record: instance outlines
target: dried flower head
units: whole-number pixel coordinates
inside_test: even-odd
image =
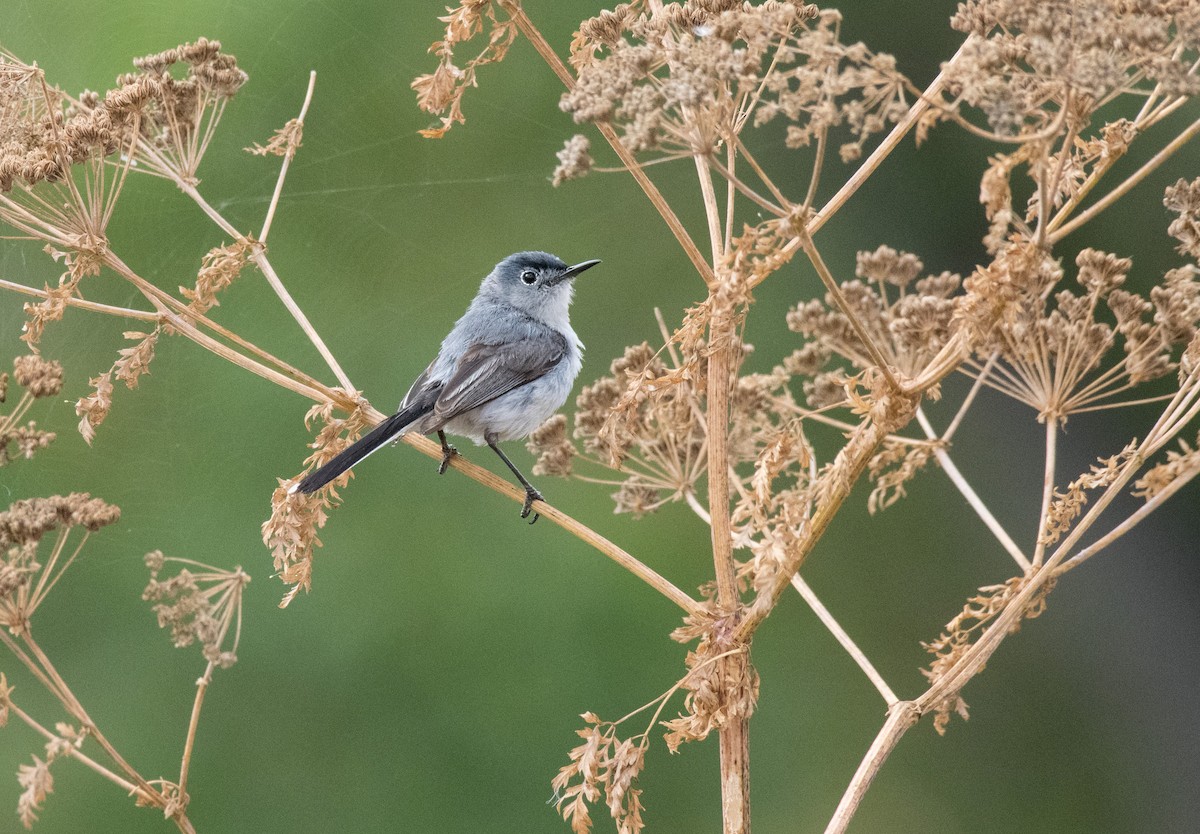
[[[856,268],[857,280],[842,282],[839,289],[858,323],[889,364],[910,376],[916,376],[947,342],[952,334],[960,277],[949,272],[918,279],[924,265],[915,255],[882,246],[873,252],[858,252]],[[836,354],[861,369],[874,367],[876,363],[850,319],[828,292],[823,300],[813,300],[797,305],[787,315],[788,328],[813,340],[804,370],[817,370],[822,366],[811,360]],[[810,404],[819,407],[843,399],[839,384],[830,389],[828,380],[821,387],[814,386],[809,397]]]
[[[1143,95],[1157,86],[1160,94],[1172,95],[1200,93],[1200,80],[1190,70],[1200,43],[1200,17],[1194,4],[1183,0],[1159,2],[1127,2],[1116,0],[969,0],[960,4],[950,23],[960,31],[973,34],[957,60],[945,67],[949,112],[956,114],[968,107],[983,113],[991,130],[1000,135],[1036,134],[1057,121],[1062,111],[1082,125],[1090,113],[1122,95]]]
[[[1152,289],[1148,300],[1121,288],[1132,261],[1087,248],[1076,257],[1077,277],[1083,295],[1066,290],[1049,295],[1062,272],[1047,254],[1036,254],[1031,247],[1013,246],[967,280],[968,295],[958,307],[959,320],[975,335],[976,357],[966,363],[970,373],[979,375],[990,356],[998,354],[1001,361],[983,379],[986,384],[1037,409],[1040,419],[1063,419],[1073,413],[1120,403],[1113,400],[1134,386],[1165,375],[1176,367],[1178,346],[1188,344],[1200,326],[1200,286],[1193,266],[1170,271],[1161,285]],[[1123,355],[1112,361],[1109,356],[1119,340]]]
[[[760,126],[779,118],[788,120],[787,146],[801,147],[841,126],[848,128],[852,138],[840,148],[843,159],[857,158],[867,138],[906,113],[905,82],[890,56],[874,54],[862,44],[844,45],[839,40],[841,16],[800,2],[720,3],[691,1],[635,10],[632,3],[583,23],[571,49],[579,73],[578,84],[563,97],[561,106],[579,122],[608,122],[620,127],[624,143],[635,152],[660,150],[668,154],[708,155],[750,125]]]
[[[27,393],[34,398],[42,398],[58,394],[62,388],[63,378],[63,370],[59,361],[47,360],[36,354],[31,354],[14,358],[14,372],[13,377],[18,384],[25,388]]]
[[[140,71],[118,78],[125,91],[146,95],[140,117],[131,127],[136,130],[136,170],[188,183],[195,183],[197,170],[229,100],[240,90],[249,77],[238,67],[235,56],[220,52],[221,42],[200,38],[196,41],[134,60],[133,64]]]
[[[251,578],[240,567],[227,571],[189,560],[165,557],[160,550],[146,554],[145,562],[152,575],[142,595],[143,599],[152,603],[160,628],[169,628],[173,644],[177,647],[185,647],[197,643],[201,646],[203,655],[210,665],[228,668],[236,662],[242,622],[242,593]],[[166,579],[160,579],[159,574],[167,562],[184,565],[179,573]]]
[[[25,418],[36,399],[52,396],[60,392],[63,384],[62,365],[56,361],[47,360],[37,354],[15,357],[12,379],[25,390],[8,413],[0,413],[0,467],[6,466],[11,461],[19,458],[28,460],[39,450],[47,447],[56,437],[55,433],[38,429],[36,422]],[[0,374],[0,404],[5,403],[9,374]]]
[[[552,185],[556,187],[569,180],[583,177],[591,170],[593,163],[590,153],[590,142],[587,137],[581,134],[576,134],[567,140],[562,150],[556,153],[559,163],[552,175]]]
[[[1200,261],[1200,177],[1189,182],[1181,178],[1176,183],[1165,190],[1164,205],[1179,216],[1168,226],[1168,233],[1179,241],[1178,251]]]
[[[571,462],[576,453],[574,446],[567,437],[567,421],[565,415],[557,414],[550,418],[531,434],[526,444],[527,449],[538,456],[532,472],[536,475],[556,475],[565,477],[571,475]]]
[[[84,493],[16,501],[0,514],[0,624],[14,633],[24,631],[32,615],[61,576],[78,555],[88,534],[119,520],[120,509]],[[57,530],[48,554],[38,554],[43,538]],[[75,545],[68,547],[74,528],[82,528],[82,535],[74,537]]]

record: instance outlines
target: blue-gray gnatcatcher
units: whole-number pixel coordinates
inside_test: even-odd
[[[531,251],[513,254],[501,261],[483,281],[473,302],[441,344],[439,354],[412,384],[397,412],[324,465],[291,487],[290,492],[313,493],[379,448],[407,432],[437,433],[444,453],[438,472],[443,473],[456,450],[445,441],[447,432],[490,446],[527,490],[521,518],[529,517],[533,502],[544,499],[497,445],[499,441],[525,438],[563,405],[581,368],[583,346],[568,321],[574,278],[601,261],[589,260],[570,266],[550,253]]]

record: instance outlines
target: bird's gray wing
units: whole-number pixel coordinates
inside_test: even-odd
[[[476,343],[465,351],[459,360],[453,374],[441,390],[434,408],[434,416],[440,424],[480,406],[516,388],[534,381],[555,367],[565,356],[568,346],[565,336],[547,328],[544,332],[526,335],[525,339],[495,343]]]
[[[429,383],[429,376],[436,362],[436,358],[417,378],[412,384],[401,402],[398,410],[402,411],[406,408],[417,403],[418,401],[435,400],[442,387],[441,383]]]

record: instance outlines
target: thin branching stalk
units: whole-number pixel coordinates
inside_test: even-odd
[[[1030,563],[1020,548],[990,511],[986,504],[979,496],[956,465],[946,449],[944,443],[936,443],[933,448],[936,459],[948,478],[1000,544],[1022,570],[1027,572],[1030,568]],[[935,441],[939,438],[922,410],[917,409],[917,420],[928,438]]]
[[[827,629],[850,656],[880,693],[889,708],[900,700],[864,653],[842,627],[799,573],[794,573],[790,582]]]

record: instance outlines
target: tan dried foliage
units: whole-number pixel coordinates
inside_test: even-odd
[[[424,111],[441,116],[438,126],[419,131],[425,138],[441,138],[456,123],[466,122],[460,105],[467,88],[477,86],[476,71],[481,66],[502,61],[518,34],[517,25],[509,18],[496,16],[497,3],[490,0],[462,0],[457,7],[447,8],[448,14],[438,19],[446,25],[443,40],[435,41],[428,50],[438,56],[439,64],[433,73],[418,76],[410,85],[417,95],[418,106]],[[454,50],[458,45],[472,40],[487,29],[487,44],[461,68],[454,63]]]
[[[12,694],[14,687],[9,686],[6,678],[3,672],[0,672],[0,728],[6,727],[8,721],[12,704]]]
[[[868,498],[868,511],[872,515],[893,505],[906,495],[905,485],[917,475],[934,455],[934,449],[928,444],[908,443],[888,440],[881,445],[880,450],[870,460],[868,466],[868,476],[875,484]]]
[[[18,769],[17,780],[22,792],[18,798],[17,815],[25,829],[31,829],[38,819],[38,814],[47,798],[54,788],[54,780],[49,767],[49,763],[34,755],[32,764],[21,764]]]
[[[1101,458],[1097,465],[1090,466],[1090,471],[1073,480],[1064,491],[1055,490],[1047,515],[1045,531],[1039,540],[1042,545],[1052,545],[1068,532],[1087,504],[1089,492],[1108,487],[1115,482],[1138,452],[1137,440],[1130,442],[1120,453],[1107,458]]]
[[[1181,479],[1192,479],[1200,470],[1200,441],[1200,434],[1192,445],[1181,439],[1178,443],[1178,450],[1172,449],[1167,452],[1165,461],[1150,468],[1134,485],[1132,494],[1147,501],[1153,500],[1169,487]]]
[[[79,285],[84,278],[98,275],[100,271],[100,260],[94,252],[85,251],[63,252],[48,244],[44,249],[54,260],[63,262],[67,267],[56,287],[44,286],[45,298],[39,302],[27,302],[22,306],[27,319],[23,326],[21,338],[35,353],[48,323],[61,320],[67,307],[67,300],[77,294]],[[0,219],[4,219],[3,208],[0,206]]]
[[[602,796],[619,834],[636,834],[643,829],[641,791],[635,784],[644,764],[646,735],[621,740],[617,735],[617,723],[603,722],[594,712],[581,714],[586,726],[575,732],[585,741],[569,752],[569,763],[562,768],[552,781],[556,809],[570,825],[574,834],[588,834],[593,825],[588,806],[599,802]]]
[[[935,640],[920,645],[935,658],[928,668],[920,670],[934,688],[939,686],[957,670],[977,638],[995,618],[1015,602],[1016,598],[1035,577],[1031,574],[1014,577],[1001,584],[980,587],[978,594],[968,599],[961,612],[948,622],[943,633]],[[941,700],[933,705],[935,730],[943,736],[953,713],[965,720],[969,719],[968,706],[956,688],[951,688]],[[1042,582],[1027,601],[1009,629],[1009,634],[1018,631],[1023,620],[1036,618],[1045,611],[1047,595],[1053,590],[1056,580],[1051,578]],[[982,671],[982,665],[975,671]]]
[[[81,417],[78,429],[84,440],[90,445],[94,439],[96,427],[100,425],[107,416],[112,404],[113,387],[112,378],[112,369],[90,379],[89,383],[93,390],[92,393],[78,400],[75,406],[76,414]]]
[[[254,237],[247,236],[239,239],[230,244],[213,248],[203,256],[201,265],[194,288],[179,287],[180,294],[189,301],[189,309],[201,314],[219,305],[218,294],[230,286],[241,273],[250,257],[263,247]]]
[[[311,587],[311,576],[314,548],[322,545],[316,533],[326,523],[329,511],[340,503],[337,489],[347,484],[353,472],[348,471],[315,494],[289,493],[289,488],[301,476],[288,480],[281,479],[272,496],[270,517],[262,526],[263,541],[271,550],[277,575],[287,584],[292,586],[279,605],[285,608],[301,590],[308,591]],[[370,406],[358,391],[341,393],[356,403],[355,408],[343,418],[334,417],[334,402],[319,403],[310,408],[305,417],[305,425],[311,430],[313,424],[319,421],[322,425],[310,447],[314,450],[305,461],[305,472],[314,471],[353,443],[367,426],[366,410]]]
[[[293,159],[297,150],[302,146],[303,124],[298,118],[293,118],[274,133],[265,146],[255,142],[253,146],[244,148],[245,151],[253,155],[264,156],[271,155]]]

